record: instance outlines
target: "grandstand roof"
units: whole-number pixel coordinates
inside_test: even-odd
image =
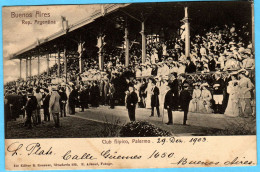
[[[58,48],[59,49],[63,50],[68,40],[79,40],[81,36],[85,36],[85,39],[92,43],[96,38],[95,32],[90,40],[91,31],[97,31],[101,25],[105,25],[101,22],[108,21],[113,21],[115,16],[125,15],[129,16],[129,19],[130,33],[134,33],[139,34],[141,25],[135,23],[138,20],[145,20],[146,32],[153,32],[159,29],[162,24],[173,30],[178,29],[181,23],[180,21],[184,16],[183,6],[189,6],[189,15],[191,19],[191,28],[194,32],[197,30],[209,25],[214,24],[226,23],[231,24],[230,21],[241,22],[241,23],[251,21],[251,2],[245,2],[241,1],[239,2],[171,2],[149,3],[119,4],[108,4],[104,5],[104,11],[106,11],[105,18],[101,9],[97,10],[89,17],[69,26],[68,30],[61,30],[43,39],[39,40],[19,51],[10,56],[10,59],[24,59],[31,56],[44,55],[48,53],[57,53]],[[77,49],[76,44],[74,45],[69,44],[68,50],[73,48],[73,50]],[[112,37],[118,36],[118,34],[111,31]]]
[[[34,55],[36,51],[37,54],[41,54],[40,51],[41,50],[40,46],[45,44],[48,43],[48,44],[51,43],[60,39],[71,32],[92,22],[96,19],[102,16],[103,16],[101,9],[100,9],[98,10],[97,10],[87,18],[84,19],[74,24],[70,25],[69,26],[67,30],[61,30],[55,33],[54,33],[47,37],[43,39],[40,39],[36,41],[32,44],[11,55],[9,58],[10,59],[14,59],[27,58],[29,54],[30,55]],[[117,10],[122,7],[128,6],[130,4],[106,4],[105,6],[104,4],[104,9],[106,12],[106,14],[110,13]]]

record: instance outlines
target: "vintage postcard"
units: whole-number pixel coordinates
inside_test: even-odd
[[[254,13],[254,1],[230,1],[212,2],[167,2],[116,4],[51,5],[35,6],[3,6],[2,11],[3,45],[5,140],[5,170],[97,169],[175,168],[186,167],[212,167],[257,166],[256,131],[255,44]]]

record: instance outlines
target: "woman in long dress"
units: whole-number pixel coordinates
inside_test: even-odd
[[[240,111],[238,102],[239,94],[238,80],[236,80],[236,76],[235,75],[231,75],[231,81],[229,81],[227,89],[227,93],[229,94],[229,98],[227,107],[225,113],[224,113],[226,116],[235,117],[239,116],[239,113]]]
[[[189,108],[189,112],[198,112],[199,108],[198,105],[199,107],[199,103],[201,95],[201,91],[199,87],[199,84],[197,83],[194,84],[195,88],[193,91],[192,98],[191,102],[190,100]]]
[[[147,96],[146,99],[146,101],[145,105],[146,103],[146,108],[151,108],[151,104],[152,90],[152,83],[151,85],[152,81],[150,78],[147,86],[147,87],[145,91]]]
[[[211,93],[208,89],[209,85],[206,83],[205,83],[201,85],[202,91],[201,90],[201,95],[200,99],[198,103],[198,111],[201,113],[212,113],[211,104],[212,97]]]
[[[159,108],[160,106],[160,111],[163,112],[164,108],[164,102],[165,96],[169,89],[170,89],[167,82],[162,78],[162,80],[160,82],[160,86],[158,87],[160,91],[159,98],[160,105]]]
[[[70,94],[72,89],[68,84],[66,87],[66,94],[68,98]],[[67,101],[66,108],[66,112],[69,114],[71,114],[71,110],[70,106],[69,101]]]

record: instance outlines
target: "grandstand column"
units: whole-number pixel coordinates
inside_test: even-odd
[[[47,66],[46,70],[47,72],[47,76],[49,76],[49,54],[46,54],[46,58]]]
[[[124,36],[125,40],[125,66],[128,67],[129,65],[129,43],[128,34],[128,30],[126,26],[125,31],[125,38]]]
[[[22,59],[20,57],[20,80],[22,77]]]
[[[58,73],[57,74],[60,79],[60,51],[58,51]]]
[[[32,73],[32,66],[31,61],[32,57],[29,57],[29,76],[31,81]]]
[[[81,55],[79,58],[79,67],[80,73],[83,73],[83,63]]]
[[[38,79],[40,76],[40,59],[39,54],[37,58],[38,58]]]
[[[102,70],[103,70],[104,59],[102,55],[102,49],[100,49],[98,53],[99,59],[99,69]]]
[[[183,20],[185,24],[185,55],[187,58],[190,54],[190,25],[188,15],[188,7],[185,7],[185,16]]]
[[[252,50],[254,54],[255,52],[255,31],[254,16],[254,4],[252,1],[251,6],[251,10],[252,10],[251,14],[252,18],[251,16],[252,20]]]
[[[67,56],[66,47],[64,47],[64,68],[65,80],[67,84]]]
[[[102,52],[103,52],[104,40],[105,36],[103,36],[100,34],[97,39],[97,46],[99,49],[98,53],[99,65],[99,69],[102,70],[103,70],[104,64],[104,58]]]
[[[144,30],[145,28],[144,22],[142,22],[142,29],[140,33],[141,33],[142,37],[142,63],[145,63],[146,59],[146,38]]]
[[[79,44],[78,42],[78,46],[79,60],[79,67],[80,73],[83,73],[83,62],[82,58],[83,50],[83,44],[85,43],[80,42]]]
[[[26,81],[28,78],[28,58],[26,58]]]

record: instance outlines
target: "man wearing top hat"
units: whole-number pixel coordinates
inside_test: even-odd
[[[168,122],[165,124],[169,125],[173,125],[172,112],[172,110],[174,106],[174,90],[170,87],[172,86],[168,85],[170,88],[167,92],[164,99],[164,109],[167,109],[168,115]]]
[[[72,89],[69,95],[68,101],[69,103],[70,109],[71,107],[71,113],[69,114],[74,115],[75,113],[75,107],[77,103],[78,99],[78,93],[74,85],[73,84],[74,83],[70,83],[73,85],[71,87]]]
[[[109,82],[108,94],[109,100],[110,109],[114,109],[114,96],[116,89],[115,91],[114,83],[113,82]]]
[[[151,95],[152,93],[151,98],[151,106],[152,110],[150,118],[151,117],[155,116],[154,115],[154,108],[156,108],[158,117],[160,117],[160,113],[159,106],[160,105],[159,102],[159,93],[160,95],[159,89],[156,85],[156,81],[154,80],[152,80],[152,86]]]
[[[172,95],[173,97],[172,103],[173,103],[172,107],[174,111],[178,110],[178,105],[179,89],[177,77],[177,73],[172,73],[174,74],[171,74],[169,83],[169,87],[170,87],[173,93]]]
[[[130,121],[135,121],[135,113],[136,105],[138,101],[138,98],[136,93],[135,93],[133,85],[129,85],[129,89],[128,87],[129,93],[127,93],[126,98],[126,106],[128,110],[128,113]]]
[[[26,105],[25,106],[24,108],[26,111],[27,118],[26,119],[25,126],[28,126],[28,129],[31,129],[32,127],[31,120],[33,116],[33,121],[36,125],[36,120],[34,116],[35,116],[38,103],[36,98],[33,94],[33,88],[30,88],[26,91],[28,92]]]
[[[189,84],[187,83],[186,82],[183,86],[183,90],[181,91],[179,100],[180,102],[181,107],[184,112],[183,125],[186,125],[187,118],[189,107],[189,103],[192,98],[189,91],[188,90]]]
[[[66,92],[66,88],[64,86],[60,88],[59,93],[61,97],[60,100],[60,106],[61,112],[60,110],[61,115],[60,113],[61,117],[63,116],[66,117],[66,110],[67,98],[68,100]]]

